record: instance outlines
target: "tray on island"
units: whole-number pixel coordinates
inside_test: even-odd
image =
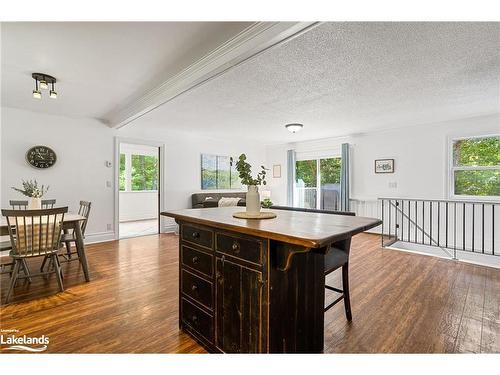
[[[256,219],[254,220],[270,219],[274,218],[277,216],[275,212],[265,211],[261,212],[257,215],[248,214],[246,211],[240,211],[242,212],[237,212],[233,213],[233,217],[243,219]]]

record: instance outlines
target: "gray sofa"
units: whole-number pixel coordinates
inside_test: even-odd
[[[246,206],[245,197],[246,199],[246,192],[226,192],[228,193],[220,192],[210,192],[206,193],[196,193],[192,194],[192,208],[197,208],[218,207],[218,201],[223,197],[237,197],[242,199],[238,202],[238,206]]]

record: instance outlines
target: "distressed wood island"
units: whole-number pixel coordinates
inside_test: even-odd
[[[181,329],[189,334],[211,352],[244,353],[322,353],[324,344],[325,258],[339,249],[348,251],[352,236],[381,224],[380,220],[371,218],[306,212],[275,210],[277,217],[269,220],[249,220],[232,218],[232,213],[241,211],[242,207],[188,209],[161,213],[165,216],[174,217],[179,226],[179,324]]]

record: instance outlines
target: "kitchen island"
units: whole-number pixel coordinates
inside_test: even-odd
[[[242,353],[322,353],[324,344],[325,258],[339,250],[349,251],[352,236],[382,224],[380,220],[372,218],[279,210],[270,210],[277,214],[277,218],[265,220],[237,219],[232,216],[233,212],[241,211],[242,207],[188,209],[160,213],[165,216],[174,217],[179,226],[179,326],[211,352]]]

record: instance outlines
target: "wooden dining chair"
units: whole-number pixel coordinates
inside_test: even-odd
[[[19,209],[26,210],[28,206],[28,200],[9,200],[9,204],[12,208],[13,209]],[[0,274],[4,273],[8,273],[11,274],[14,266],[14,262],[9,263],[3,264],[0,270]],[[0,251],[3,251],[12,250],[10,238],[6,240],[4,240],[0,241]],[[7,269],[10,265],[10,269],[8,272]]]
[[[71,250],[71,243],[76,242],[76,238],[75,233],[68,230],[64,228],[64,233],[62,237],[62,241],[66,246],[66,255],[62,254],[65,261],[71,260],[73,255],[77,254],[77,252]],[[78,215],[84,216],[86,219],[80,223],[82,235],[85,236],[85,233],[91,208],[91,202],[87,201],[80,201],[79,212],[78,210]],[[72,259],[77,259],[76,257]]]
[[[19,209],[26,210],[28,205],[28,200],[9,200],[9,205],[14,209]],[[8,263],[3,263],[0,267],[0,274],[4,274],[8,273],[11,274],[14,267],[14,262],[10,262]],[[0,252],[7,251],[12,249],[10,238],[6,240],[0,239]],[[29,272],[26,264],[22,269],[28,276]]]
[[[56,199],[45,199],[47,200],[42,200],[41,203],[42,209],[54,208],[54,206],[56,203]]]
[[[22,209],[26,210],[28,205],[28,200],[9,200],[9,204],[12,208],[13,209]]]
[[[342,300],[344,300],[344,305],[346,317],[349,322],[352,321],[352,315],[350,302],[349,283],[349,265],[350,239],[342,241],[340,248],[332,247],[329,248],[325,255],[324,267],[325,285],[325,289],[335,292],[341,295],[324,308],[325,313],[327,311]],[[336,215],[355,216],[355,213],[346,211],[336,211],[313,209],[284,206],[271,206],[272,209],[319,213]],[[340,268],[342,268],[342,290],[326,284],[326,276]]]
[[[11,276],[7,294],[5,299],[5,303],[9,302],[11,294],[18,279],[47,275],[52,273],[56,274],[60,292],[64,291],[61,268],[57,254],[60,248],[60,242],[64,216],[68,210],[68,206],[59,208],[36,210],[8,210],[2,209],[2,215],[6,217],[12,249],[9,254],[14,260],[14,266]],[[36,274],[21,276],[19,271],[27,259],[37,257],[49,257],[54,262],[54,268],[47,271]]]

